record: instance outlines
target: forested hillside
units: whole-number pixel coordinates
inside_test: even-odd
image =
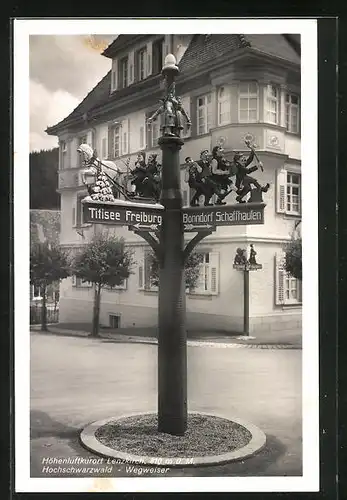
[[[41,209],[60,210],[60,196],[56,191],[58,184],[59,148],[53,148],[55,149],[31,152],[29,160],[30,168],[30,209]]]

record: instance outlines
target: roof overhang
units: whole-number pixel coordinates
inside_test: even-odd
[[[234,50],[230,53],[225,54],[219,58],[212,61],[189,72],[180,74],[177,79],[177,85],[178,89],[182,85],[200,77],[205,74],[224,66],[230,64],[249,58],[254,58],[281,66],[285,69],[294,71],[300,73],[300,64],[260,50],[252,47],[247,47]],[[134,92],[130,93],[123,97],[121,95],[117,99],[117,90],[114,94],[114,98],[93,107],[89,112],[90,120],[97,120],[107,114],[131,104],[132,106],[151,96],[155,98],[159,97],[162,91],[159,86],[161,75],[156,75],[152,78],[152,84],[141,91],[137,84],[134,85]],[[62,122],[46,129],[47,135],[57,135],[69,129],[86,125],[85,116],[85,112],[69,120],[67,119]],[[146,35],[141,35],[141,37],[146,37]]]
[[[148,34],[142,34],[140,35],[119,35],[102,53],[102,55],[111,59],[118,55],[118,53],[132,46],[143,39],[148,39]]]

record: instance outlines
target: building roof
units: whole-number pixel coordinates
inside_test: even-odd
[[[193,35],[193,37],[179,64],[181,72],[181,80],[186,75],[211,64],[222,56],[226,56],[238,50],[247,48],[255,52],[266,54],[299,65],[300,61],[299,49],[300,39],[285,35],[276,34],[244,35],[229,34],[203,35]],[[53,126],[47,128],[46,132],[51,135],[55,135],[61,130],[69,126],[76,126],[93,117],[93,112],[109,104],[133,94],[134,90],[138,93],[148,90],[157,86],[160,79],[160,75],[153,75],[142,81],[120,90],[110,93],[111,77],[111,70],[105,77],[97,84],[85,98],[65,119]],[[107,57],[128,45],[144,35],[121,35],[102,53]]]
[[[113,58],[113,57],[119,50],[124,49],[128,46],[133,44],[140,40],[148,37],[147,33],[140,35],[119,35],[102,53],[102,55],[109,58]]]
[[[279,34],[262,34],[250,35],[248,34],[245,36],[247,41],[249,41],[251,47],[256,50],[294,63],[300,64],[300,56],[294,47],[294,39],[289,38],[288,40],[287,36]]]

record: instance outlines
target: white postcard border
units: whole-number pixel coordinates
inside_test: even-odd
[[[29,297],[29,130],[29,36],[35,34],[57,34],[162,33],[186,33],[293,33],[301,35],[302,87],[301,97],[302,107],[302,183],[304,196],[302,196],[303,274],[303,477],[235,477],[105,478],[105,491],[133,492],[178,491],[254,492],[319,491],[319,365],[318,280],[318,248],[317,93],[317,21],[313,19],[211,19],[152,19],[148,20],[108,19],[16,19],[14,23],[14,258],[15,312],[15,462],[16,492],[74,492],[103,491],[93,489],[96,478],[30,478],[29,414],[30,376]],[[103,481],[98,477],[98,485]]]

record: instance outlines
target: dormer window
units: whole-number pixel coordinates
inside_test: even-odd
[[[144,80],[146,77],[146,64],[147,52],[145,48],[143,48],[137,52],[137,71],[138,81]]]
[[[125,57],[121,59],[120,64],[120,77],[121,87],[123,88],[127,87],[128,83],[128,57]]]
[[[164,52],[163,48],[164,44],[164,38],[159,39],[154,42],[153,43],[153,73],[156,74],[160,73],[162,69],[164,62]]]

